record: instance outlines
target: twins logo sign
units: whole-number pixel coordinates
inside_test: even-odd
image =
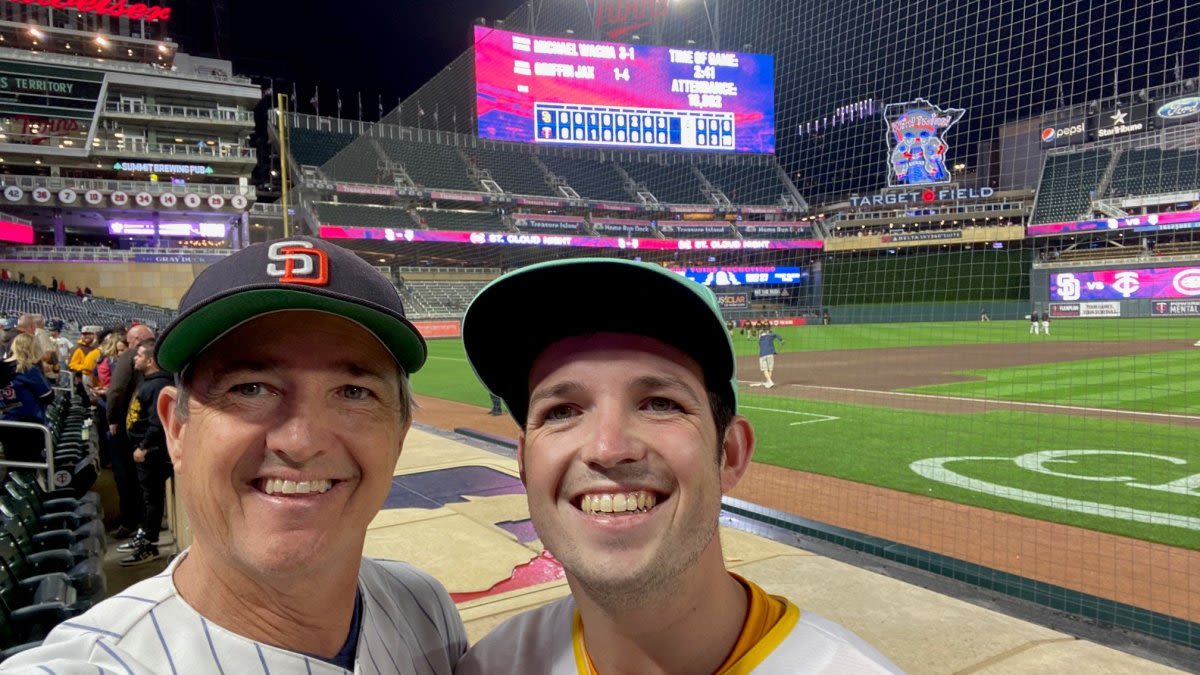
[[[278,277],[281,283],[323,286],[328,285],[329,275],[329,264],[327,254],[323,251],[316,249],[311,243],[302,241],[285,241],[272,244],[267,251],[270,260],[283,263],[282,269],[273,262],[268,265],[266,271],[269,276]]]
[[[884,120],[888,127],[889,153],[889,186],[937,184],[949,182],[951,177],[946,164],[946,157],[949,147],[942,138],[942,134],[961,119],[966,109],[943,109],[923,99],[918,99],[910,103],[890,104],[885,108]]]

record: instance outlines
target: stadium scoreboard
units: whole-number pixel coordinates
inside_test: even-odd
[[[495,140],[546,144],[765,153],[774,153],[773,58],[768,55],[581,41],[521,34],[481,27],[474,28],[478,127],[480,137]]]

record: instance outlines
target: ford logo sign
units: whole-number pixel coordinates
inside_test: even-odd
[[[1158,109],[1157,114],[1159,117],[1167,119],[1183,119],[1200,113],[1200,97],[1187,97],[1172,101],[1163,105]]]

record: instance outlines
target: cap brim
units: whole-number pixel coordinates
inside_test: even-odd
[[[167,371],[179,372],[202,351],[230,330],[247,321],[272,312],[292,310],[313,310],[341,316],[358,323],[374,334],[391,353],[406,374],[417,372],[425,362],[426,352],[424,340],[414,326],[404,318],[351,302],[328,296],[276,287],[272,288],[241,291],[209,302],[170,326],[159,339],[156,356],[158,364]]]
[[[627,333],[651,337],[674,347],[695,359],[704,371],[707,387],[723,395],[736,407],[736,389],[732,382],[736,368],[731,339],[718,310],[704,297],[711,291],[666,271],[622,260],[565,260],[531,266],[495,280],[481,291],[469,306],[463,321],[464,346],[470,362],[480,380],[492,392],[504,400],[516,421],[524,426],[527,413],[529,374],[534,361],[548,346],[567,337],[604,332]],[[513,335],[513,326],[534,316],[535,329]]]

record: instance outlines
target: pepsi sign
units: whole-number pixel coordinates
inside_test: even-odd
[[[1193,117],[1200,113],[1200,97],[1186,97],[1171,101],[1160,106],[1157,111],[1157,116],[1165,120],[1174,121],[1182,121]]]
[[[1040,133],[1040,139],[1042,144],[1054,147],[1068,145],[1085,141],[1087,133],[1087,125],[1085,119],[1077,119],[1062,123],[1047,123]]]

